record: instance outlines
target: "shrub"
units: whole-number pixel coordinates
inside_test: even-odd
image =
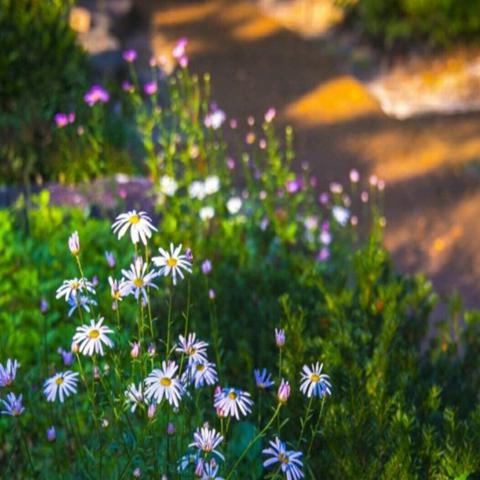
[[[182,67],[163,82],[167,92],[160,107],[152,94],[143,104],[138,84],[127,100],[138,118],[139,132],[155,186],[152,196],[157,210],[150,229],[157,228],[145,245],[129,235],[116,241],[108,220],[91,218],[87,212],[50,206],[44,193],[30,212],[30,235],[21,232],[14,210],[1,211],[0,234],[2,284],[0,288],[1,364],[16,357],[21,364],[14,381],[0,392],[3,401],[9,393],[22,394],[25,411],[16,418],[0,418],[5,440],[0,454],[1,476],[64,478],[88,477],[119,478],[140,474],[145,478],[194,478],[204,466],[191,444],[195,430],[205,422],[224,436],[217,448],[225,459],[209,450],[200,455],[209,463],[213,456],[222,478],[284,478],[286,472],[262,467],[268,442],[280,437],[289,451],[301,451],[305,478],[475,478],[480,469],[478,388],[480,380],[477,367],[479,312],[463,312],[458,297],[452,297],[448,316],[437,324],[438,333],[430,337],[431,311],[438,300],[429,282],[421,276],[409,277],[396,273],[382,243],[382,184],[371,184],[364,190],[354,171],[350,187],[332,183],[329,194],[319,194],[307,167],[298,176],[288,167],[293,155],[290,129],[282,142],[275,133],[272,110],[236,149],[223,140],[224,113],[210,107],[198,80]],[[177,408],[164,399],[154,407],[141,401],[133,413],[125,392],[130,384],[149,386],[142,382],[169,357],[183,374],[189,361],[171,348],[178,337],[192,332],[209,341],[208,357],[215,366],[221,387],[234,386],[253,395],[252,412],[238,420],[222,418],[213,407],[214,385],[197,388],[189,384]],[[57,347],[71,355],[69,346],[79,327],[103,315],[115,345],[88,359],[73,345],[73,364],[67,366]],[[106,278],[127,279],[129,265],[141,259],[156,274],[144,301],[137,282],[120,288],[121,301],[113,297]],[[63,402],[48,403],[41,383],[66,369],[78,373],[77,392]],[[307,398],[300,390],[302,368],[322,361],[333,385],[329,396],[325,377],[316,397]],[[267,368],[276,384],[274,389],[259,388],[252,369]],[[59,297],[63,280],[82,278],[68,304]],[[161,266],[177,267],[180,262],[193,262],[193,271],[172,282],[171,271]],[[288,380],[292,391],[286,403],[279,403],[277,389],[282,378]],[[141,214],[124,206],[129,228],[140,225]],[[169,247],[180,243],[194,255],[179,258]],[[114,251],[116,266],[104,259],[104,250]],[[285,343],[279,342],[274,328],[285,330]],[[38,311],[42,295],[51,305]],[[67,240],[75,229],[79,234],[79,250],[74,237]],[[182,457],[187,468],[178,470]]]
[[[358,19],[366,34],[383,43],[386,47],[401,46],[425,40],[430,44],[436,46],[447,46],[458,40],[475,40],[480,32],[480,14],[478,10],[478,3],[474,0],[468,0],[459,2],[454,0],[396,0],[392,1],[374,0],[363,0],[351,2],[342,2]]]

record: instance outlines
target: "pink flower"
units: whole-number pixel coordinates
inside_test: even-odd
[[[132,49],[127,49],[129,50],[124,51],[122,56],[125,61],[129,63],[133,63],[137,58],[137,54],[136,50]]]
[[[91,107],[98,103],[98,102],[103,103],[107,103],[110,97],[108,93],[102,86],[98,85],[93,85],[87,92],[84,97],[85,102]]]
[[[145,94],[150,95],[152,95],[156,93],[157,91],[157,86],[156,82],[152,81],[148,82],[147,81],[144,85],[144,90]]]
[[[172,51],[172,55],[175,59],[179,59],[185,55],[186,47],[188,42],[187,38],[183,37],[176,42],[176,44]]]
[[[265,114],[265,118],[264,116],[265,122],[269,123],[275,118],[276,114],[276,109],[272,107],[270,107]]]
[[[122,90],[126,92],[130,93],[134,91],[134,87],[132,83],[131,83],[127,80],[126,80],[122,82]]]
[[[68,117],[66,114],[62,113],[56,113],[54,116],[54,120],[58,128],[62,128],[68,125]]]
[[[350,172],[349,177],[350,175],[350,180],[352,183],[356,183],[358,182],[360,178],[360,174],[359,173],[356,169],[352,169]]]
[[[187,68],[188,64],[189,61],[187,56],[185,54],[178,59],[179,64],[181,68]]]

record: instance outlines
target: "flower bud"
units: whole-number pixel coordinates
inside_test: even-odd
[[[56,439],[56,431],[54,426],[51,426],[47,431],[47,440],[50,442],[54,442]]]
[[[69,237],[68,242],[68,244],[70,251],[74,256],[78,256],[80,252],[80,247],[79,236],[77,231],[76,231]]]
[[[291,389],[289,382],[282,379],[282,380],[279,386],[277,395],[279,402],[284,403],[286,403],[290,395]]]
[[[156,405],[155,403],[151,403],[148,407],[147,415],[149,419],[151,419],[155,416],[156,412]]]
[[[132,359],[134,359],[138,358],[140,351],[140,344],[137,342],[133,342],[131,352],[130,350],[130,355]]]
[[[277,347],[281,348],[284,346],[285,342],[285,330],[283,329],[279,329],[275,328],[275,340]]]
[[[148,348],[148,354],[151,358],[152,357],[155,355],[156,351],[155,345],[152,343],[151,342]]]
[[[202,272],[204,275],[208,275],[212,270],[212,265],[210,260],[207,259],[202,263],[201,268]]]
[[[167,434],[171,436],[172,436],[176,433],[176,429],[174,424],[171,422],[169,422],[167,426]]]
[[[136,478],[140,478],[141,476],[141,469],[138,467],[136,467],[133,471],[133,476]]]

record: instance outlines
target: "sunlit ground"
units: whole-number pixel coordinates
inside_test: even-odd
[[[471,180],[465,180],[464,168],[480,158],[479,116],[425,116],[403,121],[387,118],[366,85],[344,70],[345,59],[334,54],[328,40],[309,40],[291,30],[285,30],[285,21],[265,15],[253,3],[242,1],[211,0],[203,2],[182,3],[168,2],[153,9],[151,43],[154,55],[167,55],[176,39],[181,36],[188,37],[192,69],[202,72],[208,70],[212,73],[215,100],[231,115],[241,118],[253,113],[258,119],[272,103],[278,109],[280,122],[292,124],[295,128],[300,160],[308,159],[325,182],[341,178],[354,166],[367,175],[374,174],[387,181],[387,244],[407,268],[421,268],[428,273],[442,275],[445,269],[452,271],[445,283],[461,284],[469,273],[459,271],[461,262],[480,267],[480,256],[466,240],[464,232],[476,228],[480,221],[471,215],[477,198]],[[438,85],[438,71],[432,70],[431,78],[426,72],[424,80]],[[457,75],[454,60],[449,60],[448,73]],[[467,192],[464,187],[465,182],[470,186]],[[452,256],[458,259],[452,265]]]

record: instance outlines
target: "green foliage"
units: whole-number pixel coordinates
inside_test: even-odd
[[[22,182],[34,173],[43,174],[47,165],[47,149],[50,139],[54,113],[78,100],[86,85],[86,57],[76,43],[75,35],[68,25],[69,2],[57,0],[1,0],[0,5],[0,48],[4,53],[0,60],[0,95],[1,167],[0,174],[3,179],[12,179]]]
[[[292,131],[279,140],[272,121],[265,121],[249,134],[266,141],[261,148],[257,139],[235,148],[225,143],[221,129],[206,127],[208,78],[203,83],[183,69],[165,80],[166,101],[160,107],[155,97],[143,103],[137,89],[125,101],[135,115],[145,161],[153,181],[156,232],[147,247],[131,245],[128,236],[118,241],[110,230],[110,221],[82,210],[50,206],[48,194],[42,192],[28,212],[28,233],[17,208],[0,211],[0,330],[0,362],[17,357],[22,365],[12,388],[24,394],[26,412],[17,419],[1,417],[0,473],[3,477],[32,478],[32,467],[40,478],[128,478],[138,466],[144,478],[194,478],[192,464],[181,475],[176,468],[196,429],[206,421],[226,435],[220,476],[232,479],[275,478],[275,471],[263,469],[261,451],[277,434],[291,449],[303,451],[306,478],[347,479],[475,479],[480,472],[479,339],[480,312],[465,312],[458,294],[451,297],[447,314],[433,325],[432,311],[439,299],[425,277],[398,275],[382,242],[382,213],[360,201],[361,184],[336,189],[327,203],[320,205],[307,168],[298,176],[290,170]],[[133,414],[123,405],[126,385],[139,382],[168,355],[165,338],[171,327],[172,338],[191,330],[209,342],[222,386],[235,386],[253,393],[254,412],[240,422],[219,418],[212,406],[212,389],[197,390],[183,399],[179,411],[162,402],[151,419],[144,403]],[[79,231],[81,264],[86,278],[97,277],[95,316],[102,314],[115,331],[115,347],[103,358],[77,360],[71,368],[87,375],[77,394],[64,403],[47,404],[41,388],[44,379],[64,369],[56,348],[68,349],[75,329],[86,319],[54,295],[61,282],[81,274],[67,247],[67,239],[74,230]],[[151,330],[144,325],[145,309],[130,296],[113,311],[107,276],[119,279],[136,254],[148,258],[172,242],[193,249],[193,274],[173,288],[169,278],[155,279],[159,289],[150,289]],[[299,391],[302,366],[321,361],[332,382],[332,396],[308,399]],[[293,393],[276,417],[271,417],[279,403],[274,390],[266,391],[256,388],[251,370],[265,367],[272,373],[277,385],[282,377],[289,380]],[[218,178],[218,187],[200,199],[189,194],[192,182],[204,182],[213,176]],[[275,346],[274,327],[286,329],[286,345],[280,349]],[[113,251],[118,261],[115,268],[108,267],[103,251]],[[46,428],[57,426],[57,441],[45,442]],[[139,357],[130,358],[132,341],[142,341]],[[208,258],[213,264],[212,272],[201,274],[201,265]],[[232,197],[242,201],[235,214],[227,206]],[[201,218],[200,213],[206,206],[214,208],[213,218]],[[38,311],[42,296],[51,304],[45,314]],[[236,171],[227,168],[226,155],[236,158]],[[30,446],[35,464],[30,468],[24,443]],[[157,348],[153,359],[146,351],[150,341]],[[169,421],[174,422],[176,433],[166,434]],[[382,193],[370,187],[370,199]],[[289,190],[292,180],[303,187]],[[356,224],[369,233],[361,237]]]
[[[366,34],[383,43],[385,47],[404,46],[412,42],[426,40],[429,44],[437,46],[446,46],[458,40],[476,40],[480,31],[480,16],[477,0],[458,1],[454,0],[394,0],[390,1],[378,0],[360,0],[356,1],[339,2],[347,7],[358,19]]]

